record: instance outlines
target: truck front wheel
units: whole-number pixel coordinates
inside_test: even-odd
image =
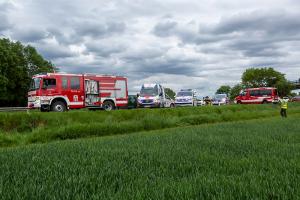
[[[54,102],[51,106],[51,111],[58,112],[62,112],[66,111],[66,106],[63,102],[59,101]]]

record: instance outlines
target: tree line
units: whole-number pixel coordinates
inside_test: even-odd
[[[237,96],[238,96],[241,90],[246,88],[269,87],[273,87],[277,88],[278,94],[280,96],[286,96],[291,95],[291,90],[295,89],[294,88],[293,84],[292,84],[286,79],[284,74],[277,71],[270,67],[265,67],[261,68],[252,68],[246,69],[246,71],[242,74],[241,81],[241,82],[231,87],[228,85],[224,85],[220,86],[216,92],[216,94],[218,94],[222,93],[227,94],[230,98],[232,100]]]
[[[14,42],[4,38],[0,40],[0,106],[27,106],[27,94],[29,87],[32,75],[39,73],[46,72],[52,72],[56,70],[52,63],[46,60],[39,54],[35,48],[29,45],[26,46],[17,41],[18,42]]]

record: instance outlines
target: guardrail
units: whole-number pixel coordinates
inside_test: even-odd
[[[27,111],[30,109],[27,107],[0,107],[0,112],[18,112]]]

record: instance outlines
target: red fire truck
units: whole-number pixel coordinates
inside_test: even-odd
[[[278,103],[278,97],[277,90],[276,88],[268,87],[262,87],[260,88],[251,88],[245,89],[241,91],[240,95],[235,98],[235,103],[240,104],[255,104],[274,103]]]
[[[127,78],[119,76],[92,74],[73,74],[51,73],[44,74],[40,74],[33,76],[30,89],[28,93],[28,108],[38,108],[42,111],[53,111],[60,112],[72,109],[86,108],[93,109],[100,109],[111,110],[123,107],[127,107],[128,101],[128,97]]]

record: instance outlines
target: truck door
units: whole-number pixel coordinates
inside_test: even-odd
[[[247,89],[246,91],[242,91],[240,95],[239,96],[241,103],[245,103],[245,104],[249,103],[248,96],[248,92],[249,92]]]
[[[68,97],[70,102],[70,108],[80,108],[84,107],[84,97],[83,82],[83,78],[79,76],[69,77],[70,81],[70,88]]]
[[[255,104],[260,103],[259,100],[259,90],[250,90],[249,93],[249,101],[251,104]]]
[[[167,106],[164,104],[166,103],[165,99],[166,97],[165,96],[165,92],[162,86],[160,84],[158,88],[160,100],[162,107],[163,107]]]
[[[45,78],[43,79],[42,90],[42,96],[53,96],[58,95],[57,85],[57,81],[56,78],[52,78],[48,77],[50,78]]]
[[[85,104],[87,107],[91,107],[99,106],[100,108],[100,101],[99,88],[100,86],[98,81],[94,80],[85,79]]]
[[[115,93],[116,103],[118,107],[120,105],[123,106],[127,105],[128,101],[127,94],[127,90],[126,81],[124,80],[116,80],[115,87],[116,91],[115,89]]]

